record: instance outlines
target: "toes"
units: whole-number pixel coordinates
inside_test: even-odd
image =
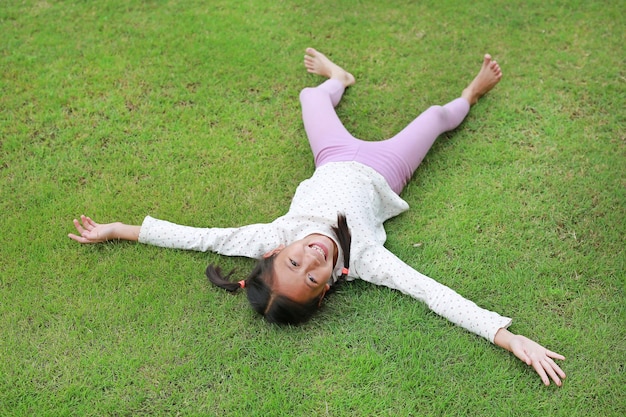
[[[499,65],[494,59],[489,66],[490,69],[497,75],[501,73],[501,70]]]

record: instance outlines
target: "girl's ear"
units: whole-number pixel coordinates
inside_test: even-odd
[[[285,248],[285,246],[281,244],[280,246],[264,254],[263,257],[265,259],[269,258],[277,254]]]
[[[319,307],[320,307],[327,291],[330,289],[330,285],[328,284],[327,283],[324,287],[323,291],[319,299],[318,306]]]

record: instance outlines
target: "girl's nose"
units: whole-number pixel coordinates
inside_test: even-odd
[[[315,266],[319,265],[320,262],[316,253],[307,252],[305,258],[308,266]]]

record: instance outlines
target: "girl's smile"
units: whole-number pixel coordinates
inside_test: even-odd
[[[330,287],[328,283],[334,269],[338,254],[337,246],[334,241],[327,236],[319,234],[312,234],[287,246],[281,246],[270,252],[266,256],[275,255],[273,289],[279,294],[287,297],[297,302],[305,302],[319,296]]]

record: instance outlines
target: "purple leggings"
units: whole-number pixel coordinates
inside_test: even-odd
[[[456,128],[468,114],[470,106],[466,99],[459,98],[443,106],[432,106],[420,115],[399,133],[390,139],[374,142],[360,140],[350,134],[339,119],[334,108],[339,102],[345,89],[341,81],[329,79],[317,87],[303,89],[300,95],[304,125],[313,153],[316,167],[332,162],[355,161],[371,167],[383,176],[394,191],[399,194],[407,183],[438,136],[442,133]]]

